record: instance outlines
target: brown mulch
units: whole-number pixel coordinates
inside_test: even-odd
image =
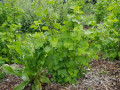
[[[120,90],[120,61],[115,61],[103,60],[99,60],[97,61],[92,61],[90,64],[91,68],[92,66],[92,71],[88,69],[86,70],[88,71],[87,74],[85,74],[84,78],[79,79],[76,85],[67,85],[64,87],[58,84],[52,83],[51,83],[48,85],[44,85],[43,88],[45,90]],[[23,80],[19,78],[19,77],[11,75],[8,74],[2,81],[0,84],[0,90],[13,90],[13,87],[18,84]],[[26,90],[32,90],[29,88],[25,88],[27,89],[23,89]]]
[[[13,90],[13,87],[17,84],[18,84],[23,80],[19,78],[19,77],[7,74],[7,75],[2,81],[0,84],[0,90]]]

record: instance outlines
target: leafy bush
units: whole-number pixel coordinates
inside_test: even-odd
[[[13,59],[9,52],[9,47],[8,49],[7,44],[11,44],[10,45],[15,41],[16,41],[16,37],[18,29],[22,26],[20,25],[19,24],[21,16],[21,12],[22,13],[18,8],[15,8],[17,7],[13,5],[17,3],[15,2],[6,2],[4,6],[2,8],[1,6],[2,12],[0,13],[5,13],[5,15],[2,14],[4,18],[5,17],[7,18],[1,22],[0,31],[0,58],[3,62],[4,61],[8,63],[11,63]]]
[[[89,14],[94,14],[95,10],[95,5],[91,4],[92,3],[88,3],[84,5],[82,9],[84,12],[84,13]]]
[[[44,14],[45,17],[50,16],[46,19],[48,20],[52,19],[52,30],[51,27],[51,23],[50,26],[46,24],[43,25],[45,19],[36,21],[33,23],[35,24],[30,27],[40,30],[40,32],[36,32],[35,34],[26,34],[26,38],[22,39],[20,36],[16,37],[17,41],[13,43],[15,44],[13,45],[8,45],[9,48],[12,55],[14,59],[16,64],[22,64],[24,67],[24,69],[21,68],[19,72],[15,69],[14,68],[7,65],[3,65],[2,67],[4,71],[11,74],[21,76],[24,81],[19,85],[15,87],[15,90],[23,89],[29,82],[33,82],[34,83],[32,87],[33,90],[38,90],[43,87],[41,87],[42,83],[49,83],[51,79],[51,81],[60,83],[64,84],[69,83],[75,84],[78,78],[83,75],[86,71],[84,67],[86,67],[85,66],[90,68],[89,63],[91,60],[91,58],[96,59],[98,59],[98,57],[95,53],[100,49],[97,47],[97,43],[95,44],[91,42],[90,41],[91,38],[95,38],[95,36],[94,32],[85,31],[83,30],[83,26],[79,23],[81,13],[80,8],[79,6],[72,6],[71,8],[73,11],[73,13],[67,15],[66,20],[61,24],[56,22],[56,17],[52,16],[48,10]],[[48,78],[51,74],[52,79]],[[42,11],[43,13],[44,9],[38,9]]]
[[[17,6],[19,6],[22,12],[23,12],[21,20],[21,22],[20,22],[22,26],[21,29],[22,32],[35,32],[29,28],[30,26],[31,25],[32,25],[34,21],[38,19],[39,18],[35,15],[35,11],[37,6],[36,3],[38,3],[34,0],[34,2],[31,0],[17,0]],[[37,0],[37,1],[38,1],[39,0]]]
[[[105,57],[111,58],[109,59],[114,60],[116,57],[116,59],[120,59],[120,33],[119,29],[120,21],[119,21],[120,19],[120,15],[119,11],[120,5],[119,7],[120,1],[118,0],[115,1],[110,3],[109,7],[107,9],[109,13],[107,14],[109,14],[105,22],[105,27],[106,25],[108,35],[109,35],[107,39],[106,37],[106,44],[102,47],[104,47],[103,53],[104,51]]]
[[[119,47],[120,49],[119,41],[120,43],[119,36],[120,38],[119,27],[120,22],[119,21],[120,17],[119,12],[119,8],[120,1],[111,1],[107,0],[103,1],[98,1],[96,5],[96,12],[95,11],[96,20],[91,17],[85,17],[81,18],[83,13],[83,9],[84,5],[82,7],[82,1],[80,2],[68,0],[66,4],[63,5],[62,1],[53,0],[47,1],[49,0],[41,0],[41,2],[38,0],[31,1],[25,6],[21,6],[19,5],[28,1],[8,0],[8,2],[5,2],[5,6],[1,9],[2,13],[0,15],[6,18],[1,22],[0,31],[0,45],[1,43],[0,52],[0,63],[4,64],[7,59],[10,63],[12,59],[13,62],[19,64],[23,66],[23,68],[12,67],[12,66],[6,64],[1,67],[5,72],[21,77],[24,81],[19,85],[15,86],[14,90],[22,90],[28,83],[32,83],[32,90],[42,90],[42,83],[49,83],[50,81],[57,82],[63,84],[63,85],[67,83],[76,84],[77,79],[83,76],[84,73],[86,73],[85,67],[90,68],[89,64],[92,59],[98,59],[98,53],[101,52],[104,54],[104,57],[113,59],[114,58],[120,56]],[[91,26],[89,30],[84,30],[80,20]],[[27,31],[30,33],[22,33],[19,31]],[[90,13],[94,14],[94,10],[89,12]],[[97,23],[102,21],[104,23]],[[90,6],[94,8],[94,6]],[[109,1],[110,3],[106,2]],[[5,13],[5,15],[2,14]]]
[[[7,17],[6,16],[5,7],[1,5],[3,4],[1,2],[0,5],[0,20],[1,18],[0,23],[0,27],[4,21],[5,21]]]
[[[107,15],[107,8],[109,4],[109,0],[97,0],[97,2],[95,6],[95,15],[97,23],[103,22]]]
[[[119,20],[120,16],[119,15],[119,7],[120,1],[111,1],[107,0],[109,1],[109,4],[106,9],[107,11],[105,19],[104,17],[104,22],[99,24],[93,24],[93,28],[90,30],[93,30],[95,34],[96,31],[96,35],[97,34],[95,39],[93,40],[92,41],[100,44],[101,42],[100,48],[101,46],[100,51],[103,55],[103,58],[110,58],[108,59],[113,60],[117,59],[118,60],[120,56],[120,50],[119,39],[120,41],[119,36],[120,38],[119,29],[119,22],[120,24]],[[102,4],[104,2],[103,0]]]

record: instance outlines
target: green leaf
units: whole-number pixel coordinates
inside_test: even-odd
[[[12,67],[6,64],[4,64],[1,68],[3,69],[5,73],[8,73],[14,75],[21,76],[21,71],[17,70],[21,68],[16,67],[16,69],[14,66]]]
[[[15,73],[11,67],[9,65],[5,64],[1,67],[5,72],[5,73],[9,73],[10,74],[15,75]]]
[[[70,68],[70,67],[74,67],[75,63],[75,61],[71,60],[70,61],[69,60],[67,64],[66,62],[66,66]]]
[[[35,80],[33,85],[32,86],[32,90],[38,90],[42,90],[38,82],[38,81]],[[35,81],[36,81],[36,82],[35,83]],[[41,89],[39,89],[39,88],[40,88]]]
[[[50,42],[52,46],[52,47],[56,47],[57,43],[58,43],[58,39],[57,38],[53,38],[55,39],[50,40]]]
[[[71,77],[70,76],[66,76],[68,77],[65,77],[65,80],[66,82],[71,81]]]
[[[84,35],[91,35],[89,34],[94,33],[88,30],[87,30],[83,32],[86,34]]]
[[[58,19],[59,18],[59,14],[55,13],[54,14],[52,11],[51,16],[53,19]]]
[[[18,85],[13,88],[13,90],[22,90],[26,87],[24,86],[28,86],[26,85],[30,82],[28,81],[24,81],[22,82]]]
[[[50,50],[51,52],[52,47],[46,46],[44,49],[46,50],[44,51],[48,53]]]
[[[45,75],[42,75],[40,79],[41,82],[44,83],[50,83],[49,77],[48,79]]]
[[[110,11],[114,9],[114,6],[111,5],[106,9]]]
[[[43,25],[42,30],[48,30],[50,29],[46,26],[44,26]]]
[[[78,53],[77,51],[78,56],[82,56],[80,55],[85,54],[85,50],[82,48],[78,48]]]
[[[61,69],[63,70],[58,70],[58,75],[62,76],[60,77],[65,77],[67,74],[67,70],[65,69]]]
[[[96,60],[98,60],[99,56],[98,58],[98,55],[94,55],[93,58]]]
[[[21,47],[21,43],[18,41],[14,42],[16,43],[16,48],[15,49],[17,52],[18,53],[21,55],[23,55],[23,53]]]
[[[29,77],[28,77],[27,73],[23,72],[22,75],[22,79],[25,81],[29,81]]]
[[[53,0],[50,0],[46,2],[49,4],[53,4]]]
[[[37,27],[39,25],[38,21],[34,21],[34,23]]]
[[[5,62],[6,61],[0,60],[0,65],[3,65]]]
[[[74,79],[71,79],[70,83],[75,84],[77,83],[77,81],[74,77]]]
[[[120,57],[120,52],[118,54],[119,56]],[[120,59],[120,58],[119,59]]]
[[[35,25],[31,25],[30,28],[32,29],[36,27]]]
[[[98,44],[94,46],[97,47],[99,49],[102,47],[100,46],[102,45]]]
[[[54,23],[53,25],[56,29],[60,29],[60,24],[58,23]]]
[[[69,47],[71,43],[67,42],[64,42],[64,45],[67,49]]]

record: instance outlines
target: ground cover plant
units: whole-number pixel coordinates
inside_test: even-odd
[[[20,84],[14,87],[14,90],[23,90],[30,82],[32,85],[32,90],[42,90],[42,85],[45,83],[49,84],[51,82],[55,82],[64,85],[68,83],[71,84],[76,84],[77,80],[81,77],[83,77],[86,72],[86,67],[92,70],[89,64],[91,61],[91,59],[97,60],[99,57],[99,55],[103,55],[103,58],[109,58],[110,60],[119,59],[120,55],[120,25],[119,27],[120,22],[119,8],[120,0],[113,1],[105,0],[98,0],[97,3],[92,3],[87,4],[85,0],[80,1],[78,0],[66,0],[66,4],[61,0],[20,0],[9,0],[4,2],[3,6],[1,2],[0,12],[1,10],[0,17],[2,18],[0,22],[0,63],[2,71],[1,75],[4,77],[5,74],[3,72],[19,76],[24,80]],[[15,63],[23,67],[14,67],[9,64]],[[24,5],[26,2],[26,6]]]

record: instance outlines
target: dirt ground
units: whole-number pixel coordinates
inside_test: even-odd
[[[51,83],[49,85],[45,85],[43,86],[43,90],[120,90],[120,61],[116,61],[102,60],[98,60],[96,61],[92,61],[90,64],[91,68],[92,66],[92,71],[88,69],[87,70],[88,72],[87,73],[84,77],[84,78],[79,79],[76,85],[67,85],[64,87],[59,84]],[[18,84],[23,80],[19,78],[19,77],[11,75],[8,74],[2,81],[0,84],[0,90],[13,90],[13,87]],[[30,87],[31,85],[30,84],[23,90],[31,90]]]

